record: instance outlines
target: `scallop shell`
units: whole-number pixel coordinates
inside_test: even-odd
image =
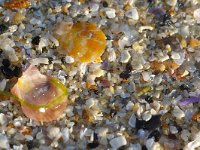
[[[29,1],[30,0],[10,0],[9,2],[5,2],[4,5],[4,7],[11,9],[15,9],[13,10],[17,9],[20,9],[27,8],[31,5]]]
[[[68,55],[72,57],[78,62],[100,62],[101,60],[101,56],[103,53],[105,49],[106,45],[106,37],[102,31],[93,23],[76,23],[74,24],[66,22],[59,22],[55,27],[55,28],[53,32],[54,37],[59,41],[59,45],[58,50],[60,53]]]
[[[58,80],[52,77],[41,74],[38,69],[34,66],[30,65],[23,74],[18,80],[18,81],[11,90],[11,93],[16,96],[21,103],[21,107],[24,114],[28,117],[34,120],[42,122],[47,122],[51,121],[56,120],[61,116],[67,104],[67,90],[65,86],[61,84]]]

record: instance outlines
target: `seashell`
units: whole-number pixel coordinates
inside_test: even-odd
[[[9,2],[5,2],[4,5],[5,8],[14,9],[20,9],[27,8],[31,5],[29,1],[27,0],[10,0]]]
[[[11,90],[11,93],[17,97],[16,99],[21,103],[21,107],[24,114],[28,117],[34,120],[42,122],[47,122],[51,121],[56,120],[60,117],[66,107],[67,103],[67,88],[56,79],[52,77],[41,74],[38,69],[34,66],[30,65],[23,74],[18,80],[18,81]]]
[[[65,22],[59,22],[55,27],[54,31],[53,32],[53,36],[59,41],[59,45],[58,50],[60,53],[65,54],[72,57],[78,62],[100,62],[102,58],[100,58],[104,51],[106,46],[106,37],[103,32],[99,29],[95,23],[74,23],[76,24]]]

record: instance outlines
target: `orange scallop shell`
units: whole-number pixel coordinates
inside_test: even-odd
[[[63,94],[63,90],[58,87],[51,82],[53,79],[57,82],[60,82],[58,81],[52,77],[47,76],[40,73],[38,69],[34,66],[29,66],[25,72],[23,74],[18,80],[18,81],[11,90],[11,93],[16,96],[20,99],[24,100],[24,102],[21,102],[21,107],[24,114],[28,117],[34,120],[42,122],[47,122],[51,121],[56,120],[61,116],[67,104],[67,94],[62,97],[62,101],[60,103],[52,104],[51,107],[45,108],[46,105],[47,105],[59,97]],[[41,106],[42,104],[44,108],[40,108],[36,106]],[[57,83],[60,84],[62,83]]]
[[[28,8],[30,6],[30,2],[27,0],[12,0],[8,2],[6,2],[4,3],[4,7],[11,9],[17,9]]]
[[[100,62],[101,60],[101,56],[103,53],[105,49],[106,45],[106,37],[102,31],[97,27],[95,23],[78,23],[72,24],[65,22],[61,22],[57,24],[53,33],[54,37],[58,40],[60,45],[59,44],[58,50],[60,53],[68,55],[72,57],[78,62]]]

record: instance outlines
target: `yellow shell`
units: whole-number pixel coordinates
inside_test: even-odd
[[[78,62],[100,62],[101,60],[101,56],[103,53],[105,49],[106,45],[106,37],[102,31],[93,23],[78,23],[72,24],[65,22],[61,22],[57,24],[53,33],[54,37],[59,41],[59,45],[58,50],[60,53],[68,55],[72,57]]]

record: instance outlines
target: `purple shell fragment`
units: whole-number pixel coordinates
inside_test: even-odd
[[[199,102],[200,101],[200,97],[191,97],[186,99],[185,99],[179,103],[179,106],[185,106],[191,103]]]

